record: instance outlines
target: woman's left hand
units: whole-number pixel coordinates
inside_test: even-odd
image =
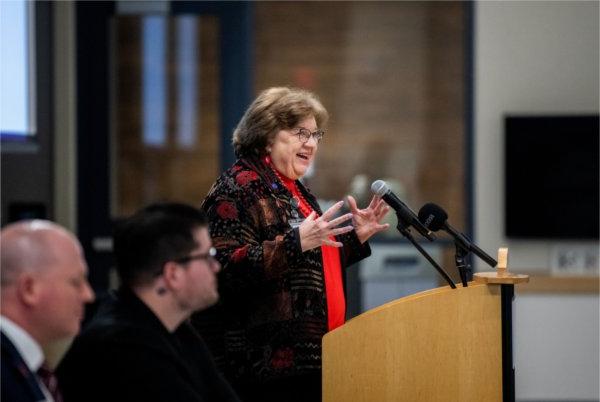
[[[363,243],[375,234],[389,228],[389,224],[380,224],[380,222],[390,209],[389,207],[381,198],[374,196],[371,201],[368,207],[364,209],[358,209],[355,199],[352,196],[348,196],[348,202],[350,210],[353,215],[353,222],[356,234],[360,242]]]

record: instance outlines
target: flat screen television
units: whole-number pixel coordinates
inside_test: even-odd
[[[504,140],[505,183],[504,187],[505,201],[505,235],[509,238],[582,240],[599,238],[599,115],[582,115],[522,116],[510,115],[505,117]]]

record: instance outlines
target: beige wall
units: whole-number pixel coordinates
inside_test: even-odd
[[[509,241],[503,236],[502,149],[502,116],[506,113],[571,113],[598,112],[599,63],[598,38],[598,2],[557,1],[503,2],[481,1],[475,5],[475,188],[475,232],[479,245],[486,250],[507,244],[510,251],[509,266],[531,273],[548,270],[551,264],[552,250],[557,247],[586,247],[597,252],[598,242],[577,243],[532,241]],[[514,334],[514,350],[516,373],[516,400],[599,400],[598,294],[562,294],[547,292],[518,294],[515,305]]]

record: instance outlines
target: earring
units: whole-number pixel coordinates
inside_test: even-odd
[[[161,286],[162,287],[157,288],[156,290],[158,295],[161,296],[165,294],[166,294],[167,291],[166,288],[165,288]]]

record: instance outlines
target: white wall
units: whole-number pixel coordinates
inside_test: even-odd
[[[556,242],[508,241],[503,234],[503,199],[502,126],[504,113],[570,113],[597,112],[599,107],[598,85],[599,81],[598,2],[558,1],[508,1],[504,2],[482,1],[475,5],[475,164],[475,234],[478,244],[484,249],[493,250],[502,245],[509,246],[510,266],[529,271],[549,269],[552,248],[560,244]]]
[[[549,401],[553,400],[568,401],[599,400],[599,332],[598,295],[584,295],[518,294],[515,299],[514,326],[514,356],[516,396],[517,400]]]
[[[531,1],[511,2],[482,1],[475,4],[475,207],[475,234],[478,244],[484,249],[493,250],[500,246],[509,246],[509,269],[530,273],[549,270],[553,248],[570,247],[575,243],[520,241],[508,241],[503,234],[503,195],[502,134],[503,116],[507,113],[597,113],[599,106],[599,3],[595,1]],[[599,400],[598,295],[519,294],[515,306],[515,338],[516,394],[518,400]],[[598,250],[598,241],[578,244]]]

